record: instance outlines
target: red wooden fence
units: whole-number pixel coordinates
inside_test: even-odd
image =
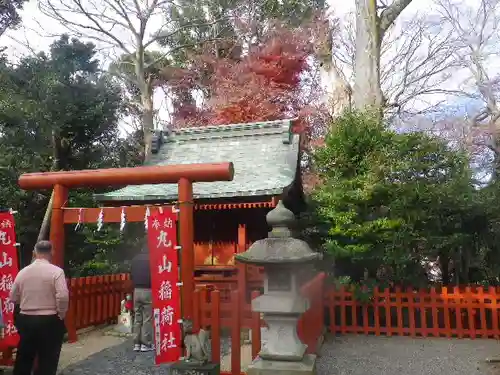
[[[66,326],[68,330],[68,338],[69,342],[73,342],[77,340],[77,336],[76,331],[83,328],[115,322],[120,313],[121,303],[127,293],[132,293],[132,286],[129,274],[117,274],[113,275],[108,275],[69,279],[68,284],[70,295],[70,304],[68,313],[66,319]]]
[[[500,331],[499,312],[500,288],[464,287],[423,289],[419,290],[397,288],[380,290],[376,287],[370,302],[365,304],[356,301],[351,290],[342,287],[338,289],[331,289],[325,293],[325,304],[328,308],[329,330],[336,333],[356,333],[382,335],[450,337],[489,338],[500,338]]]
[[[336,333],[359,333],[363,334],[450,337],[479,337],[500,338],[500,288],[465,287],[421,289],[417,290],[396,288],[392,289],[374,290],[372,299],[367,303],[362,303],[355,298],[351,288],[329,288],[324,292],[324,275],[320,274],[300,289],[311,301],[311,307],[299,321],[298,331],[301,338],[309,347],[309,351],[314,351],[317,339],[322,334],[325,317],[330,331]],[[120,274],[72,279],[68,281],[71,295],[70,309],[66,321],[70,340],[76,340],[76,330],[96,325],[115,322],[120,310],[120,302],[132,289],[128,274]],[[252,328],[252,358],[260,351],[260,327],[264,324],[257,313],[251,311],[249,302],[239,291],[211,290],[203,288],[195,291],[195,324],[199,326],[210,326],[212,333],[213,360],[220,361],[220,332],[222,328],[230,329],[232,342],[240,343],[241,328]],[[232,345],[231,373],[237,375],[241,372],[240,345]],[[0,366],[12,364],[11,350],[6,350],[0,359]],[[253,291],[252,298],[257,296],[259,292]]]

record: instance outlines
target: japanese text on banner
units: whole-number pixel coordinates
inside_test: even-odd
[[[16,242],[15,223],[13,214],[9,212],[0,212],[0,304],[4,326],[4,337],[1,341],[1,347],[13,347],[17,346],[19,339],[14,323],[14,303],[9,300],[9,295],[18,272],[18,264]]]
[[[178,360],[181,354],[181,342],[182,338],[179,320],[181,319],[180,302],[179,278],[177,246],[176,214],[168,207],[149,216],[148,229],[148,243],[150,255],[154,326],[155,348],[155,364],[174,362]]]

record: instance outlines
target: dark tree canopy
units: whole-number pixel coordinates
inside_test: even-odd
[[[37,237],[40,224],[51,192],[22,192],[17,185],[17,177],[22,173],[66,169],[81,169],[118,166],[127,156],[127,147],[119,137],[118,123],[122,102],[120,90],[99,74],[95,46],[63,35],[51,45],[49,53],[42,52],[35,56],[24,57],[16,66],[4,61],[0,62],[0,180],[0,207],[13,207],[21,212],[18,223],[20,241],[25,254],[30,254]],[[92,192],[88,191],[71,198],[88,203]]]
[[[24,3],[28,0],[3,0],[0,4],[0,37],[7,29],[17,27],[21,21],[18,11],[22,10]]]

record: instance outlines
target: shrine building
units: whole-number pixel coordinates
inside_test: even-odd
[[[292,133],[293,120],[274,121],[180,129],[170,132],[157,132],[153,140],[151,161],[146,164],[159,166],[180,164],[233,162],[235,171],[233,181],[225,182],[195,183],[193,187],[194,209],[194,233],[195,279],[198,284],[213,284],[219,287],[226,287],[228,283],[238,283],[238,270],[234,261],[235,253],[243,252],[255,241],[266,237],[268,230],[265,216],[282,198],[291,210],[298,214],[305,206],[300,170],[300,135]],[[177,184],[172,184],[126,186],[118,190],[94,196],[101,206],[152,205],[175,203],[177,199]],[[250,267],[244,270],[247,284],[259,283],[260,279],[257,270]]]

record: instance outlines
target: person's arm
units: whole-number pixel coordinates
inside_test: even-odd
[[[13,283],[12,286],[9,296],[9,300],[15,304],[15,305],[20,304],[20,296],[19,279],[19,275],[21,274],[18,274]]]
[[[20,287],[20,279],[21,271],[16,277],[12,286],[9,296],[9,301],[10,301],[14,304],[13,321],[15,326],[17,327],[18,318],[20,311],[20,302],[21,298]]]
[[[62,269],[59,274],[55,279],[56,301],[56,306],[58,315],[62,321],[65,317],[68,309],[69,301],[69,293],[66,280],[65,275]]]

